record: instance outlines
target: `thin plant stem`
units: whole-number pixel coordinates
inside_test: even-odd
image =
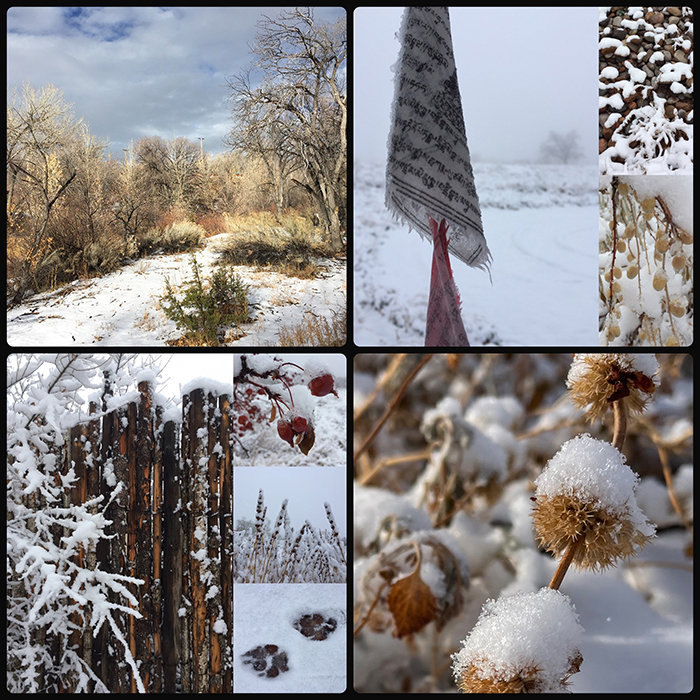
[[[406,390],[418,372],[432,357],[432,353],[427,353],[420,361],[407,377],[399,389],[384,413],[358,450],[355,453],[354,459],[358,459],[368,448],[382,427],[398,404]]]
[[[582,533],[569,544],[561,559],[553,577],[549,585],[550,589],[558,590],[568,569],[571,564],[578,549],[585,539],[585,533]]]
[[[627,408],[623,398],[613,401],[614,423],[614,433],[612,445],[621,451],[624,443],[627,427]]]

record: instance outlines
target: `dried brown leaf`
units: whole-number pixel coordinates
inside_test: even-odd
[[[410,575],[399,580],[391,586],[387,599],[388,607],[394,618],[394,636],[400,638],[418,632],[427,624],[435,619],[437,615],[437,603],[428,585],[423,582],[420,576],[420,570],[418,566]]]

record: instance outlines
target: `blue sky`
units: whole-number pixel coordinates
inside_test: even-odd
[[[182,135],[198,145],[198,137],[204,137],[204,149],[214,154],[226,150],[222,140],[230,127],[226,78],[249,69],[252,59],[249,49],[257,30],[256,23],[265,15],[276,19],[283,7],[129,7],[74,8],[52,7],[37,8],[11,7],[7,14],[8,88],[18,87],[28,80],[36,88],[51,83],[63,91],[65,100],[74,104],[76,115],[87,122],[93,135],[111,140],[111,153],[122,157],[122,148],[142,137],[156,135],[169,140]],[[316,20],[334,22],[346,13],[343,8],[322,7],[313,9]]]

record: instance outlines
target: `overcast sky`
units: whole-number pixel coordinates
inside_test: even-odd
[[[325,502],[329,502],[340,536],[346,535],[346,467],[293,467],[237,467],[234,471],[234,519],[246,518],[254,521],[259,489],[263,489],[268,521],[273,527],[284,499],[288,499],[287,509],[292,525],[297,533],[307,518],[316,529],[330,530],[324,507]]]
[[[249,69],[253,58],[248,49],[257,31],[256,24],[264,14],[275,20],[283,7],[131,7],[73,8],[67,7],[29,8],[13,7],[7,12],[8,88],[19,87],[28,80],[35,89],[51,83],[63,91],[66,101],[74,104],[76,115],[87,122],[93,135],[110,139],[112,154],[122,157],[122,148],[144,136],[160,136],[169,140],[182,135],[198,145],[198,137],[204,137],[204,149],[214,154],[226,150],[222,140],[230,128],[226,78]],[[334,22],[345,14],[344,8],[313,8],[316,20]]]
[[[552,129],[564,134],[576,128],[589,163],[597,164],[598,114],[598,11],[596,7],[551,8],[494,6],[486,8],[470,7],[450,7],[452,35],[470,152],[474,160],[494,162],[514,162],[536,158],[541,144]],[[385,161],[393,87],[393,75],[390,68],[398,59],[399,44],[395,36],[399,29],[403,8],[362,7],[354,11],[354,159],[381,163]]]

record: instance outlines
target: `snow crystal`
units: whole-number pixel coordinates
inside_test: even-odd
[[[456,679],[477,661],[481,677],[496,680],[505,680],[515,677],[522,671],[538,668],[537,677],[543,684],[543,690],[554,692],[561,689],[561,681],[569,671],[572,660],[577,656],[584,630],[578,623],[578,616],[567,595],[548,588],[543,588],[535,593],[523,593],[486,602],[476,624],[464,642],[462,649],[453,656],[453,672]]]

